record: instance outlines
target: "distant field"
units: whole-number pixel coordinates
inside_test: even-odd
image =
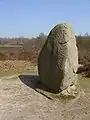
[[[27,60],[32,61],[36,64],[37,63],[37,59],[40,51],[44,44],[47,37],[43,35],[44,36],[40,36],[36,38],[27,39],[25,38],[19,38],[10,40],[8,39],[5,41],[4,42],[3,41],[3,39],[1,43],[0,44],[0,60]],[[77,38],[76,36],[78,50],[79,52],[78,51],[79,55],[78,53],[79,59],[79,63],[82,64],[88,64],[86,63],[90,62],[90,36],[78,36]],[[3,42],[3,43],[2,45],[2,42]]]

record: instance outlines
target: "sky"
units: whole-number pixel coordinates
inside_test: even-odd
[[[83,34],[87,32],[90,33],[90,0],[0,0],[0,37],[21,37],[33,37],[38,35],[43,32],[43,33],[48,35],[48,34],[53,27],[57,24],[66,22],[70,23],[72,27],[75,34]]]

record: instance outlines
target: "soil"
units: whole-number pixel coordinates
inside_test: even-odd
[[[35,75],[37,74],[31,75],[24,75],[22,74],[21,76],[17,75],[2,77],[0,79],[0,120],[90,120],[90,89],[86,89],[86,88],[81,92],[80,96],[74,99],[67,101],[69,100],[50,99],[42,94],[36,91],[35,87],[32,85],[35,85],[35,83],[31,84],[31,80],[32,81],[39,78]]]

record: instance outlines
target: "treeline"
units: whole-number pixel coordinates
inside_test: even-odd
[[[13,45],[23,45],[29,41],[42,40],[46,40],[47,37],[48,36],[43,33],[40,33],[40,35],[36,37],[29,38],[23,37],[15,37],[9,38],[11,37],[7,37],[1,38],[0,36],[0,44],[2,45],[6,44]]]

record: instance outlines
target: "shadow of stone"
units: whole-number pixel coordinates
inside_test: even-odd
[[[54,91],[50,89],[45,85],[40,82],[39,77],[38,75],[20,75],[19,78],[23,83],[33,89],[37,92],[41,94],[49,99],[53,99],[49,97],[45,94],[44,93],[44,92],[37,91],[39,90],[37,89],[44,91],[56,94],[57,92]]]

